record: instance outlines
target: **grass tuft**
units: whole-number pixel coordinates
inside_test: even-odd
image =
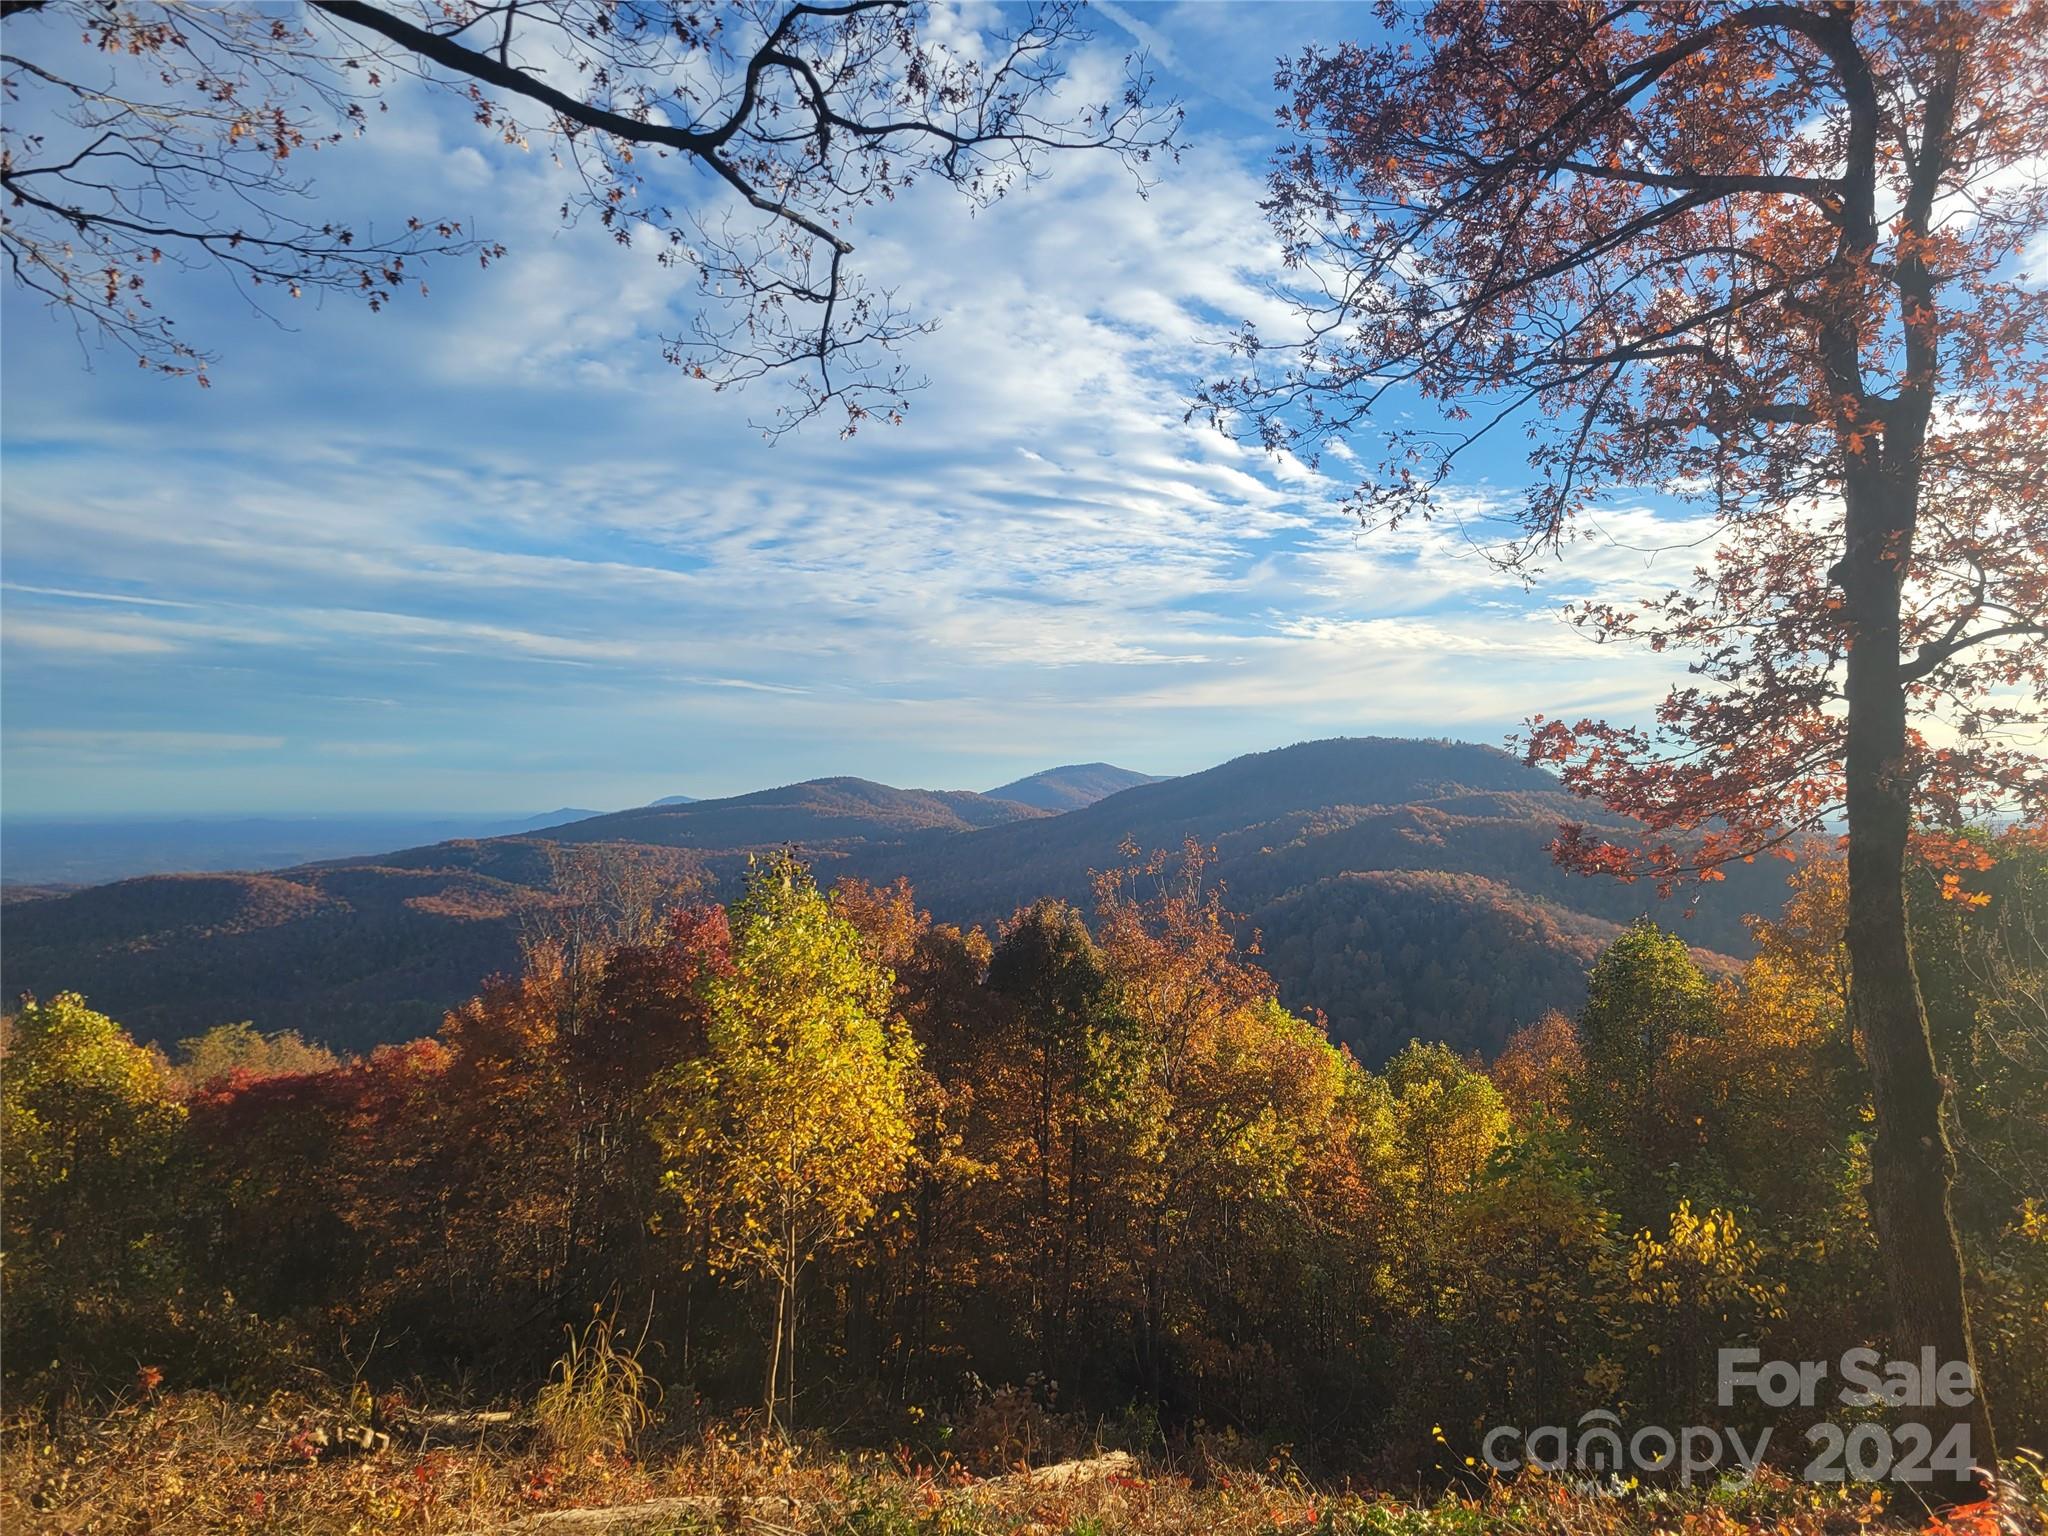
[[[652,1419],[659,1390],[638,1358],[638,1347],[622,1344],[610,1319],[598,1318],[580,1333],[567,1328],[568,1347],[556,1362],[550,1380],[534,1400],[534,1422],[543,1441],[558,1459],[573,1465],[605,1457],[629,1455]]]

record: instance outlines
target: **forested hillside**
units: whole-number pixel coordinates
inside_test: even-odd
[[[821,879],[907,880],[940,920],[994,927],[1040,895],[1086,903],[1094,872],[1118,865],[1124,843],[1175,848],[1189,838],[1214,849],[1213,871],[1244,940],[1257,933],[1286,1005],[1326,1013],[1338,1038],[1375,1063],[1413,1035],[1488,1054],[1545,1009],[1576,1007],[1588,958],[1630,919],[1648,913],[1675,926],[1712,969],[1748,952],[1744,914],[1774,912],[1783,899],[1784,863],[1767,859],[1682,900],[1659,902],[1651,886],[1585,879],[1558,869],[1548,851],[1560,822],[1589,813],[1544,774],[1486,746],[1365,738],[1315,742],[1240,758],[1202,773],[1139,785],[1062,815],[967,792],[905,791],[852,779],[823,780],[722,800],[640,808],[516,838],[454,842],[266,875],[141,879],[9,907],[5,968],[8,992],[86,988],[146,1039],[167,1039],[240,1018],[354,1051],[427,1033],[481,978],[516,964],[521,933],[564,898],[563,871],[621,862],[714,898],[732,894],[752,859],[786,846],[814,863]]]
[[[1412,1039],[1443,1040],[1492,1058],[1531,1009],[1573,1008],[1584,995],[1586,973],[1600,952],[1622,930],[1617,924],[1527,896],[1496,879],[1430,870],[1362,870],[1317,880],[1253,909],[1248,920],[1261,939],[1261,964],[1284,979],[1283,994],[1294,1006],[1315,1008],[1326,1015],[1331,1034],[1369,1062],[1385,1061]],[[1694,958],[1711,975],[1736,968],[1726,954],[1695,949]]]
[[[1460,743],[1348,737],[1244,756],[1204,772],[1135,788],[1049,822],[1007,826],[900,850],[853,849],[845,865],[867,879],[905,874],[935,911],[958,921],[993,921],[1041,891],[1084,900],[1091,870],[1112,866],[1124,840],[1162,848],[1193,838],[1217,849],[1217,871],[1238,910],[1249,910],[1324,879],[1362,870],[1404,869],[1478,874],[1570,908],[1619,922],[1649,910],[1674,918],[1689,910],[1687,937],[1706,947],[1732,951],[1744,945],[1743,915],[1781,902],[1783,866],[1751,866],[1716,890],[1661,904],[1650,886],[1586,880],[1559,869],[1548,851],[1562,821],[1606,820],[1596,808],[1561,793],[1554,779],[1493,748]]]
[[[1062,1436],[1123,1436],[1143,1448],[1262,1437],[1311,1462],[1397,1480],[1446,1476],[1492,1423],[1569,1422],[1590,1393],[1649,1423],[1759,1423],[1749,1405],[1716,1406],[1716,1346],[1734,1337],[1781,1359],[1830,1358],[1883,1328],[1865,1180],[1868,1085],[1843,1013],[1841,867],[1811,863],[1750,961],[1717,979],[1653,922],[1633,922],[1595,950],[1583,1005],[1520,1029],[1489,1070],[1436,1043],[1408,1042],[1370,1071],[1277,999],[1272,978],[1233,936],[1199,855],[1140,857],[1099,877],[1087,908],[1041,899],[997,934],[933,921],[905,888],[847,880],[828,893],[786,856],[758,864],[731,905],[685,905],[655,925],[587,886],[594,903],[422,1038],[348,1063],[251,1031],[214,1031],[160,1057],[76,994],[48,998],[18,1016],[6,1074],[9,1386],[55,1392],[203,1383],[261,1393],[329,1368],[365,1381],[364,1429],[388,1434],[420,1390],[533,1391],[536,1443],[564,1477],[592,1477],[634,1441],[666,1388],[671,1418],[710,1411],[876,1438],[941,1466],[1001,1467]],[[1913,911],[1943,1067],[1961,1079],[1962,1201],[1985,1378],[2017,1443],[2048,1425],[2048,1361],[2037,1319],[2048,1276],[2034,1188],[2048,1145],[2040,1023],[2048,874],[2037,839],[1991,840],[1948,900],[1934,871],[1916,880]],[[1452,876],[1396,872],[1340,881],[1344,892],[1464,897]]]

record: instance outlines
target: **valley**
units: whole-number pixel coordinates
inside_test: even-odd
[[[467,838],[266,872],[156,875],[10,904],[4,969],[7,995],[76,989],[122,1018],[144,1039],[166,1042],[244,1018],[353,1053],[426,1035],[489,975],[517,967],[521,932],[560,900],[557,848],[615,847],[706,900],[729,897],[752,858],[785,847],[814,865],[822,884],[850,875],[880,885],[903,879],[938,920],[996,930],[1019,906],[1046,895],[1088,906],[1092,872],[1118,866],[1121,846],[1175,850],[1191,839],[1215,851],[1210,872],[1292,1008],[1322,1012],[1334,1036],[1373,1063],[1417,1037],[1492,1056],[1517,1026],[1582,1000],[1586,967],[1627,921],[1646,912],[1680,931],[1709,971],[1726,970],[1749,951],[1744,915],[1776,911],[1786,866],[1773,860],[1732,870],[1727,881],[1662,901],[1648,885],[1585,879],[1557,868],[1547,851],[1561,821],[1602,816],[1497,748],[1451,742],[1345,737],[1247,755],[1202,772],[1108,790],[1115,778],[1060,770],[1005,788],[1015,795],[1085,802],[1063,811],[993,794],[898,789],[853,778],[823,779],[740,796],[643,807],[495,837]]]

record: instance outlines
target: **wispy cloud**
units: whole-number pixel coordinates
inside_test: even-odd
[[[0,628],[0,633],[8,643],[75,657],[116,657],[161,654],[176,649],[171,641],[160,636],[90,626],[24,619],[8,619]]]
[[[274,751],[286,745],[283,737],[211,732],[189,732],[156,730],[116,731],[49,729],[31,729],[9,733],[7,740],[10,749],[64,753],[81,752],[98,754],[205,753],[241,753]]]
[[[436,274],[433,296],[373,318],[346,306],[294,308],[285,332],[172,275],[161,296],[228,353],[208,393],[78,366],[69,332],[8,295],[6,520],[8,800],[36,808],[188,800],[228,807],[621,804],[679,791],[728,792],[823,772],[986,785],[1057,758],[1118,756],[1163,772],[1330,730],[1449,730],[1494,739],[1529,709],[1569,698],[1648,699],[1655,670],[1581,645],[1547,617],[1564,591],[1631,594],[1682,570],[1686,553],[1644,554],[1675,527],[1652,509],[1619,511],[1534,594],[1473,553],[1502,493],[1475,485],[1469,540],[1455,520],[1364,539],[1338,509],[1366,450],[1334,449],[1319,468],[1246,449],[1185,418],[1185,400],[1239,320],[1283,328],[1280,255],[1258,216],[1269,61],[1342,14],[1276,6],[1224,17],[1185,7],[1110,13],[1084,88],[1110,79],[1133,38],[1198,94],[1190,153],[1142,199],[1114,161],[1072,158],[1040,184],[971,219],[946,188],[923,186],[853,230],[866,272],[940,327],[911,357],[931,378],[904,427],[763,442],[748,424],[766,402],[696,388],[660,361],[658,342],[693,302],[675,273],[591,230],[560,230],[561,167],[478,139],[461,114],[410,96],[363,142],[322,160],[320,195],[352,210],[443,203],[513,250],[489,275]],[[180,771],[127,761],[90,773],[50,752],[147,753],[152,738]]]

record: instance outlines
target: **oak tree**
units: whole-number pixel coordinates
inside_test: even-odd
[[[1851,1017],[1869,1061],[1878,1120],[1871,1189],[1902,1353],[1973,1359],[1954,1221],[1949,1120],[1908,939],[1902,876],[1915,826],[1954,827],[1975,813],[2048,811],[2048,771],[2023,734],[2048,713],[2048,296],[2024,271],[2048,222],[2048,9],[2036,3],[1880,5],[1841,0],[1562,5],[1445,0],[1420,11],[1383,6],[1389,42],[1310,49],[1278,75],[1298,141],[1279,156],[1267,207],[1301,282],[1305,334],[1289,342],[1245,332],[1249,368],[1204,390],[1201,404],[1274,446],[1379,432],[1384,450],[1353,505],[1372,526],[1457,512],[1448,490],[1481,440],[1525,432],[1532,475],[1489,554],[1524,575],[1601,529],[1600,511],[1619,496],[1668,495],[1695,512],[1677,536],[1704,551],[1684,584],[1639,603],[1586,601],[1569,615],[1590,637],[1691,653],[1690,679],[1663,699],[1651,724],[1534,720],[1528,757],[1644,824],[1641,843],[1568,826],[1556,851],[1576,867],[1678,884],[1846,819]],[[1991,1419],[1981,1394],[1969,1413],[1978,1460],[1992,1459]]]

